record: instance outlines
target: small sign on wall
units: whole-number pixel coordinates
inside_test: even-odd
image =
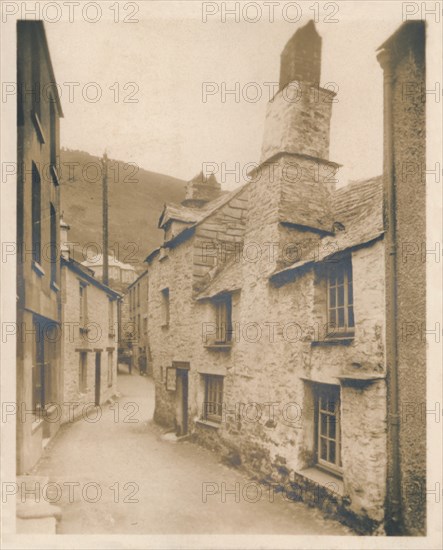
[[[166,390],[169,391],[176,391],[176,368],[174,367],[167,367],[166,372]]]

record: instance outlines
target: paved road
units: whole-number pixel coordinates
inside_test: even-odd
[[[245,475],[220,463],[218,455],[185,440],[179,443],[163,440],[161,430],[152,420],[154,401],[154,387],[151,379],[139,376],[136,370],[132,375],[124,373],[119,375],[119,390],[122,396],[116,404],[101,407],[101,418],[93,422],[93,408],[82,419],[65,425],[47,448],[34,473],[51,478],[44,497],[62,507],[62,519],[58,528],[59,534],[209,534],[299,534],[344,535],[353,533],[339,523],[324,519],[320,511],[295,502],[286,502],[280,494],[272,496],[265,486],[246,485],[251,482]],[[222,489],[234,490],[237,482],[240,493],[239,503],[235,494],[223,493]],[[258,502],[247,502],[258,497]],[[202,495],[206,487],[207,496]]]

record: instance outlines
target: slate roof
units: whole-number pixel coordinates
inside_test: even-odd
[[[99,280],[95,278],[93,270],[73,258],[66,258],[62,256],[61,259],[61,264],[67,267],[97,287],[103,290],[109,295],[113,298],[121,298],[122,294],[113,289],[107,285],[104,284]]]
[[[108,255],[108,267],[118,267],[121,269],[135,271],[134,266],[120,261],[116,259],[114,255]],[[94,259],[87,259],[81,263],[83,265],[94,270],[94,267],[103,266],[103,254],[98,254],[92,258]]]
[[[224,191],[218,198],[211,201],[206,204],[201,208],[197,209],[171,203],[165,204],[164,209],[160,217],[158,227],[162,228],[168,221],[173,220],[181,221],[187,223],[197,225],[209,217],[217,210],[226,204],[243,190],[250,182],[247,183],[237,188],[230,192]],[[182,229],[184,231],[190,227]],[[176,237],[177,237],[181,234],[179,233]]]
[[[383,224],[383,180],[382,175],[365,180],[358,180],[336,190],[332,198],[332,214],[336,230],[334,234],[326,236],[309,248],[305,249],[295,263],[273,273],[270,279],[276,279],[299,269],[309,267],[335,253],[368,243],[381,237],[384,233]]]
[[[334,234],[325,236],[319,241],[312,241],[312,245],[302,249],[302,253],[294,263],[282,269],[278,269],[270,276],[271,280],[279,280],[284,284],[286,277],[303,268],[307,269],[334,253],[368,243],[379,238],[383,235],[383,186],[382,175],[365,180],[358,180],[336,190],[333,195],[330,209],[333,223],[331,223],[336,229]],[[197,296],[198,300],[207,299],[223,292],[230,292],[240,289],[242,282],[241,263],[237,257],[233,261],[227,262],[202,291]]]
[[[235,256],[234,256],[227,262],[226,262],[218,272],[213,275],[213,279],[209,281],[206,287],[200,292],[196,298],[198,300],[209,299],[225,292],[232,292],[241,289],[242,281],[242,270],[241,259]]]
[[[168,222],[173,220],[180,221],[186,223],[196,223],[201,215],[196,209],[194,209],[180,205],[171,203],[166,203],[163,210],[158,223],[158,228],[163,228]]]

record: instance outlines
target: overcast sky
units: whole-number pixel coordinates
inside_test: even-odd
[[[270,22],[269,10],[262,3],[260,21],[250,22],[259,16],[252,6],[237,23],[231,15],[223,23],[221,9],[202,22],[202,2],[163,2],[121,2],[119,14],[111,10],[113,3],[101,2],[102,18],[95,23],[87,22],[81,13],[75,14],[74,22],[45,23],[55,74],[62,91],[61,99],[65,117],[61,126],[61,145],[101,155],[105,147],[112,158],[134,162],[146,169],[188,180],[201,170],[203,162],[212,162],[231,171],[238,162],[241,169],[249,163],[259,161],[269,87],[265,83],[278,82],[281,50],[298,27],[314,16],[313,2],[283,2],[275,8],[274,22]],[[332,14],[334,2],[326,9],[320,6],[317,28],[323,39],[321,86],[332,82],[338,91],[332,117],[330,159],[345,165],[339,174],[340,186],[350,180],[373,176],[382,173],[382,71],[376,60],[376,49],[402,23],[401,2],[349,2],[339,2],[339,10]],[[237,187],[236,175],[223,177],[220,171],[217,175],[226,188]],[[222,100],[221,88],[234,89],[237,82],[240,90],[240,102],[231,93]],[[302,14],[298,22],[284,21],[299,15],[289,4],[298,4]],[[202,90],[204,85],[216,92],[203,101]],[[69,96],[69,82],[80,83],[73,88],[73,98]],[[85,13],[90,20],[96,18],[93,9]],[[339,22],[327,23],[323,19],[328,15]],[[260,101],[253,101],[257,89],[262,95]],[[93,102],[98,88],[102,94],[99,101]],[[124,17],[140,21],[136,23],[123,22]],[[216,3],[209,3],[206,10],[216,9]]]

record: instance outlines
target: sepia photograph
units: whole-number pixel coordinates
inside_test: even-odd
[[[438,549],[443,547],[442,406],[442,35],[443,2],[385,1],[226,1],[174,0],[20,1],[1,2],[1,396],[1,547],[7,549],[85,548],[212,549]]]

